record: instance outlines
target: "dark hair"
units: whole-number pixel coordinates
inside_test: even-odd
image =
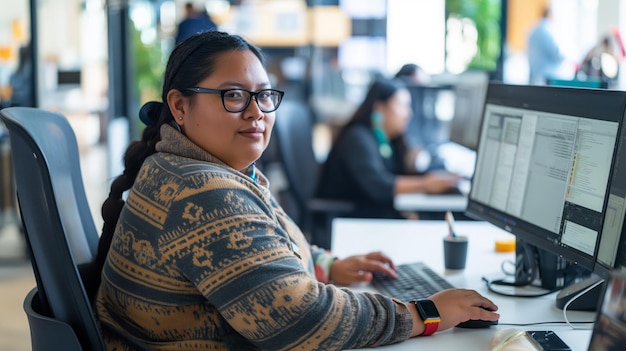
[[[403,78],[410,77],[414,75],[421,69],[417,64],[409,63],[408,64],[404,64],[397,73],[396,72],[395,78]]]
[[[237,50],[244,51],[250,51],[264,64],[264,57],[260,50],[239,36],[217,31],[211,31],[194,35],[177,45],[170,55],[165,71],[161,98],[163,102],[149,102],[143,105],[139,113],[140,119],[147,125],[142,134],[141,140],[131,142],[124,155],[124,172],[112,182],[109,195],[102,206],[103,228],[99,243],[96,264],[100,270],[104,263],[124,202],[122,195],[125,191],[131,188],[145,159],[156,152],[155,145],[160,139],[160,129],[163,124],[170,123],[175,123],[171,112],[166,103],[168,92],[173,89],[181,90],[181,93],[193,99],[194,93],[180,89],[195,86],[215,71],[215,62],[218,55],[224,52]]]
[[[387,79],[381,78],[374,81],[371,85],[362,103],[357,109],[346,127],[353,124],[363,124],[372,127],[371,116],[376,102],[386,102],[399,90],[406,89],[406,85],[401,79]]]

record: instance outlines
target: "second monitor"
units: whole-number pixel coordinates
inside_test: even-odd
[[[475,150],[477,148],[485,96],[489,80],[487,72],[481,71],[468,71],[459,75],[454,88],[455,101],[454,106],[454,115],[450,124],[449,137],[450,141],[463,146],[471,150]]]

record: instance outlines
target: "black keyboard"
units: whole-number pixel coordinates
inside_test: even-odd
[[[400,299],[402,301],[408,301],[422,298],[426,298],[437,292],[455,287],[422,262],[415,262],[397,266],[398,279],[391,278],[381,273],[375,273],[371,284],[381,293],[388,296]]]

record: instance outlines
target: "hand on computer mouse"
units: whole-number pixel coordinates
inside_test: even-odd
[[[498,308],[492,301],[484,297],[474,290],[460,289],[450,289],[436,293],[429,298],[434,302],[441,317],[441,322],[438,329],[440,331],[456,326],[460,323],[472,320],[492,321],[494,322],[498,320],[500,316],[495,312]]]

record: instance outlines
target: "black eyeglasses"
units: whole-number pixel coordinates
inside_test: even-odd
[[[182,90],[198,93],[220,94],[224,108],[229,112],[236,113],[244,111],[249,105],[253,96],[260,110],[265,113],[273,112],[277,110],[285,92],[273,89],[264,89],[254,92],[239,88],[227,89],[213,89],[197,87],[192,88],[186,88]]]

